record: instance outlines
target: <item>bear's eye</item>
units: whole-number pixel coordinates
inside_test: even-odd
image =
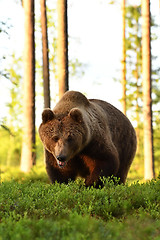
[[[58,142],[59,138],[58,136],[53,136],[52,139],[54,142]]]

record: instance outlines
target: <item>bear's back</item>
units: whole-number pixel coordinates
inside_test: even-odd
[[[117,126],[122,124],[124,125],[129,124],[130,126],[130,122],[126,116],[119,110],[115,107],[109,103],[102,100],[94,99],[89,99],[89,102],[94,104],[95,108],[97,107],[97,108],[102,110],[103,114],[105,114],[109,124],[111,125],[115,125]]]
[[[115,107],[107,102],[100,100],[95,99],[91,99],[89,100],[91,104],[94,104],[94,106],[102,109],[102,113],[104,117],[105,118],[111,134],[113,142],[118,146],[118,145],[122,146],[122,141],[124,144],[124,148],[126,147],[129,142],[129,140],[127,143],[127,140],[131,139],[131,141],[136,139],[136,136],[135,131],[131,123],[127,117],[119,110]]]

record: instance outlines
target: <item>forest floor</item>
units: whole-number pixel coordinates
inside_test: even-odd
[[[104,178],[104,186],[102,189],[86,188],[82,180],[78,179],[77,181],[67,184],[50,184],[47,176],[43,168],[35,168],[28,174],[22,174],[19,170],[12,168],[9,169],[1,168],[0,191],[0,240],[24,240],[29,239],[48,240],[52,239],[57,240],[107,240],[160,240],[160,178],[145,183],[137,181],[129,181],[124,185],[116,185]]]

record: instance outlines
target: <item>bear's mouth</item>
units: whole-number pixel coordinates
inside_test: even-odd
[[[63,162],[58,160],[57,158],[57,163],[60,168],[64,168],[66,166],[67,162],[67,161],[64,162],[63,160]]]

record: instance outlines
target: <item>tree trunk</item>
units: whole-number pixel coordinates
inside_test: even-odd
[[[136,79],[136,89],[137,87],[136,94],[136,118],[137,126],[136,130],[137,142],[137,156],[140,156],[140,128],[139,130],[140,126],[140,122],[139,109],[138,99],[139,97],[139,88],[138,81],[139,77],[138,70],[138,54],[137,52],[136,65],[135,77]]]
[[[41,3],[41,18],[42,36],[42,45],[43,63],[43,80],[44,98],[44,107],[46,108],[50,108],[50,88],[49,71],[49,67],[48,46],[48,42],[47,25],[47,21],[46,6],[46,2],[45,0],[41,0],[40,5]]]
[[[144,167],[145,170],[144,175],[145,179],[151,179],[155,177],[154,169],[154,165],[153,144],[153,137],[152,116],[152,109],[151,88],[151,56],[150,35],[150,1],[148,0],[142,0],[142,68],[143,90],[143,103],[144,125],[144,162],[145,160]]]
[[[140,50],[139,45],[140,44],[137,44],[136,49],[136,58],[135,71],[136,87],[136,115],[137,127],[136,131],[137,141],[137,152],[136,152],[138,157],[140,157],[140,117],[139,113],[140,115],[140,109],[139,111],[140,107],[138,101],[140,93],[139,86],[140,85],[139,82],[139,48]],[[136,41],[138,43],[138,37],[139,27],[138,20],[137,18],[136,25],[136,34],[137,32]]]
[[[24,94],[23,105],[23,138],[22,143],[21,166],[21,170],[25,172],[28,172],[35,163],[35,53],[34,30],[34,0],[30,1],[26,0],[23,1],[24,6],[25,22],[25,27],[24,25],[25,31],[24,54],[24,86],[23,92],[24,90],[23,96]]]
[[[59,90],[59,98],[61,98],[65,92],[66,91],[68,90],[68,33],[67,14],[67,0],[59,0],[57,1],[58,17],[58,41],[57,45],[58,65],[58,72]]]
[[[121,79],[122,83],[122,110],[125,115],[126,115],[126,57],[125,40],[125,0],[122,0],[121,4],[122,16],[122,59],[121,63],[122,73],[122,81]]]

